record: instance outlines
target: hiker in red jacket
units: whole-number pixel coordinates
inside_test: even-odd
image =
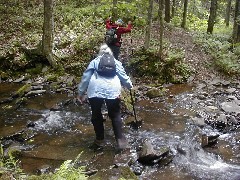
[[[116,28],[116,32],[117,38],[116,42],[113,44],[108,44],[108,45],[111,49],[116,60],[117,59],[118,61],[118,57],[120,53],[120,48],[122,43],[121,38],[121,36],[122,34],[131,32],[132,26],[131,20],[130,22],[129,20],[127,27],[125,27],[123,26],[124,22],[120,19],[119,19],[113,23],[111,22],[111,18],[110,18],[106,20],[106,29]]]

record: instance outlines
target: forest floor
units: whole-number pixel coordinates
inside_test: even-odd
[[[196,82],[194,83],[204,80],[209,80],[218,78],[223,79],[227,79],[229,78],[225,76],[217,71],[213,64],[213,60],[211,56],[206,53],[201,46],[194,43],[194,39],[193,38],[194,32],[190,32],[185,30],[181,28],[173,27],[175,28],[170,28],[167,26],[165,26],[164,31],[164,40],[165,40],[169,43],[171,47],[169,48],[174,48],[183,49],[185,53],[185,60],[184,62],[190,67],[193,72],[192,76],[190,77],[188,81],[191,82]],[[122,54],[125,54],[124,55],[129,52],[128,47],[131,47],[135,49],[140,48],[138,47],[143,46],[144,42],[144,37],[139,37],[134,39],[134,37],[129,37],[132,35],[127,35],[127,38],[125,38],[122,47]],[[150,38],[158,38],[158,30],[157,28],[153,26],[152,37]],[[132,38],[132,42],[130,42],[129,38]]]

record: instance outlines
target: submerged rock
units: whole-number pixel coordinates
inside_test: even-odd
[[[153,146],[150,141],[145,141],[143,145],[142,150],[139,154],[138,162],[139,162],[145,165],[153,165],[157,164],[160,165],[164,165],[167,163],[165,162],[170,162],[172,160],[172,156],[169,156],[170,152],[170,149],[168,147],[164,146],[159,149],[160,150],[155,150],[153,147]],[[163,162],[164,160],[164,164]]]
[[[202,141],[201,146],[203,147],[212,146],[216,144],[217,144],[217,138],[221,135],[208,136],[204,134],[203,136],[202,134]]]

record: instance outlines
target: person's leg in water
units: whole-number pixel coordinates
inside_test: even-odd
[[[96,150],[101,150],[103,147],[104,136],[104,132],[103,115],[102,116],[101,108],[104,102],[104,99],[100,98],[89,98],[90,106],[91,106],[92,114],[91,121],[93,125],[96,137],[95,141],[94,142],[90,147],[91,149]]]
[[[109,45],[109,48],[112,50],[114,58],[118,60],[120,59],[118,59],[119,57],[120,51],[120,47],[118,46],[113,45]]]
[[[116,99],[106,99],[106,103],[108,111],[108,114],[111,120],[112,120],[112,124],[115,137],[117,144],[117,148],[116,150],[120,151],[126,149],[128,147],[128,143],[123,133],[123,123],[121,118],[120,107],[120,99],[118,98]]]

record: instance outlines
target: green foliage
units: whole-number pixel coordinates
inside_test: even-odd
[[[5,177],[7,176],[10,180],[10,177],[14,177],[18,179],[21,179],[21,177],[25,177],[25,175],[20,167],[19,162],[14,155],[15,153],[16,155],[15,151],[11,150],[8,153],[6,157],[4,154],[4,150],[2,145],[0,142],[0,178],[3,177],[7,178]]]
[[[71,160],[68,160],[64,162],[57,171],[52,177],[53,180],[64,179],[79,179],[83,180],[87,179],[86,175],[84,175],[84,169],[83,169],[84,167],[75,168],[73,165],[74,165]]]
[[[239,75],[240,73],[239,54],[239,47],[237,44],[232,50],[232,45],[229,41],[230,35],[228,34],[224,35],[220,33],[218,34],[210,35],[212,34],[203,33],[199,33],[194,36],[194,39],[195,43],[202,46],[204,50],[212,56],[214,60],[214,64],[217,68],[220,71],[227,75]]]
[[[192,72],[189,67],[186,63],[184,63],[185,54],[183,50],[181,49],[173,49],[168,51],[168,55],[165,59],[162,70],[163,74],[163,76],[166,80],[167,82],[178,83],[185,82]]]
[[[19,97],[21,97],[27,92],[31,90],[31,84],[27,84],[23,85],[21,88],[20,87],[16,93]]]
[[[201,19],[194,14],[188,14],[187,22],[188,28],[188,29],[196,31],[205,32],[207,28],[208,24],[208,20],[206,19]]]
[[[215,58],[215,64],[219,69],[219,70],[228,75],[240,75],[240,69],[239,56],[238,56],[233,53],[229,52],[228,54],[223,54],[219,53]]]
[[[140,77],[147,78],[152,77],[150,78],[156,79],[163,83],[167,82],[178,83],[185,82],[190,75],[191,74],[191,70],[190,69],[186,63],[184,63],[184,51],[180,49],[172,49],[168,51],[168,53],[164,59],[162,60],[158,57],[157,52],[156,50],[146,50],[142,49],[138,51],[137,51],[131,59],[129,65],[130,68],[133,67],[135,75]]]

